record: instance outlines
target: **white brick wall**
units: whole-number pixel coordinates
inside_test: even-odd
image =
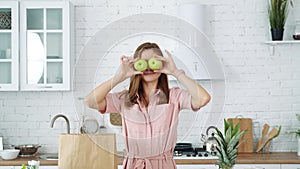
[[[294,130],[300,127],[300,123],[295,118],[295,114],[300,112],[300,63],[299,52],[300,44],[276,45],[274,54],[264,42],[270,40],[270,35],[267,17],[266,1],[254,0],[234,1],[210,0],[199,3],[211,5],[214,9],[214,14],[209,22],[212,32],[210,39],[223,66],[226,79],[225,94],[225,100],[222,117],[234,117],[238,115],[245,117],[253,118],[255,140],[259,138],[263,124],[268,123],[272,126],[282,125],[282,134],[273,141],[272,151],[296,151],[296,140],[294,136],[286,134],[287,131]],[[99,62],[98,57],[92,60],[86,60],[76,66],[75,90],[71,92],[0,92],[0,133],[4,138],[5,145],[34,143],[42,145],[41,152],[58,152],[58,134],[66,132],[66,125],[62,119],[56,121],[54,128],[50,128],[51,117],[59,113],[67,114],[71,122],[71,132],[78,132],[80,116],[83,110],[82,103],[78,98],[87,94],[94,86],[94,72],[92,66]],[[156,13],[177,16],[177,9],[181,4],[197,1],[185,0],[142,0],[126,1],[72,0],[75,7],[75,34],[76,56],[77,60],[89,40],[100,30],[108,24],[133,14],[150,13]],[[222,127],[217,113],[210,113],[208,108],[203,110],[203,114],[194,115],[188,112],[182,112],[178,130],[178,139],[188,141],[199,144],[201,133],[205,133],[207,126],[218,124],[218,127]],[[300,18],[293,10],[300,9],[300,3],[295,1],[295,8],[291,10],[286,29],[285,39],[291,39],[290,35],[292,31],[293,22],[296,18]],[[110,68],[105,65],[100,65],[103,74],[108,77],[113,73]],[[93,115],[98,118],[100,123],[101,116],[95,111],[87,109],[87,114]],[[122,149],[124,144],[119,134],[118,139],[118,148]],[[127,46],[135,46],[135,44],[124,44],[121,48],[133,51]],[[121,129],[115,127],[108,130],[121,134]],[[209,83],[202,84],[212,93]],[[105,126],[110,126],[106,116]],[[99,76],[98,82],[102,81]],[[190,120],[194,121],[191,126]]]

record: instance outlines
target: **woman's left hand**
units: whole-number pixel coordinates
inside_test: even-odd
[[[163,62],[163,67],[159,70],[155,70],[155,72],[159,72],[164,73],[168,75],[173,75],[174,77],[175,72],[178,70],[170,52],[169,51],[165,49],[166,54],[167,52],[168,57],[169,58],[167,58],[160,56],[157,55],[156,58],[161,61]]]

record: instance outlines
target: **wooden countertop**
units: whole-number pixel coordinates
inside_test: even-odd
[[[300,164],[300,157],[298,157],[296,152],[275,152],[266,154],[254,153],[241,153],[238,155],[237,164]],[[58,160],[47,160],[39,159],[39,155],[34,157],[18,157],[17,159],[11,160],[4,160],[0,158],[0,166],[20,166],[23,164],[27,164],[28,161],[33,160],[38,160],[40,161],[40,165],[45,166],[57,166],[58,164]],[[177,159],[175,160],[176,164],[216,164],[216,160],[199,160]],[[122,159],[119,159],[118,164],[121,165],[122,163]]]
[[[275,152],[271,153],[264,154],[260,153],[239,153],[236,163],[237,164],[300,164],[300,157],[298,157],[296,152]],[[216,160],[185,160],[177,159],[175,160],[177,164],[216,164]]]
[[[44,160],[39,158],[39,155],[32,157],[19,157],[13,160],[2,160],[4,159],[0,158],[0,166],[22,166],[22,164],[23,164],[27,165],[29,160],[30,161],[33,160],[40,161],[40,165],[45,166],[57,166],[58,164],[58,160]]]

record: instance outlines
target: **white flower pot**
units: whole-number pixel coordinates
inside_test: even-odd
[[[298,137],[298,148],[297,155],[300,156],[300,137]]]

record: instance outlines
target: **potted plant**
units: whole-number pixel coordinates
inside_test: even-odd
[[[269,19],[271,30],[272,39],[273,41],[278,40],[282,40],[283,38],[284,27],[285,25],[287,16],[288,0],[269,0],[269,4],[268,9]]]
[[[215,139],[216,137],[217,145],[217,153],[218,159],[217,164],[219,168],[224,169],[232,169],[235,164],[238,153],[238,146],[240,145],[239,141],[242,136],[247,132],[246,130],[240,131],[240,125],[239,123],[233,127],[233,123],[231,119],[228,123],[224,118],[224,134],[218,129],[216,129],[217,133]]]
[[[297,155],[300,156],[300,129],[296,130],[298,131],[292,131],[288,133],[295,134],[296,134],[296,136],[298,140],[298,148]],[[296,117],[299,122],[300,122],[300,114],[296,114]]]

